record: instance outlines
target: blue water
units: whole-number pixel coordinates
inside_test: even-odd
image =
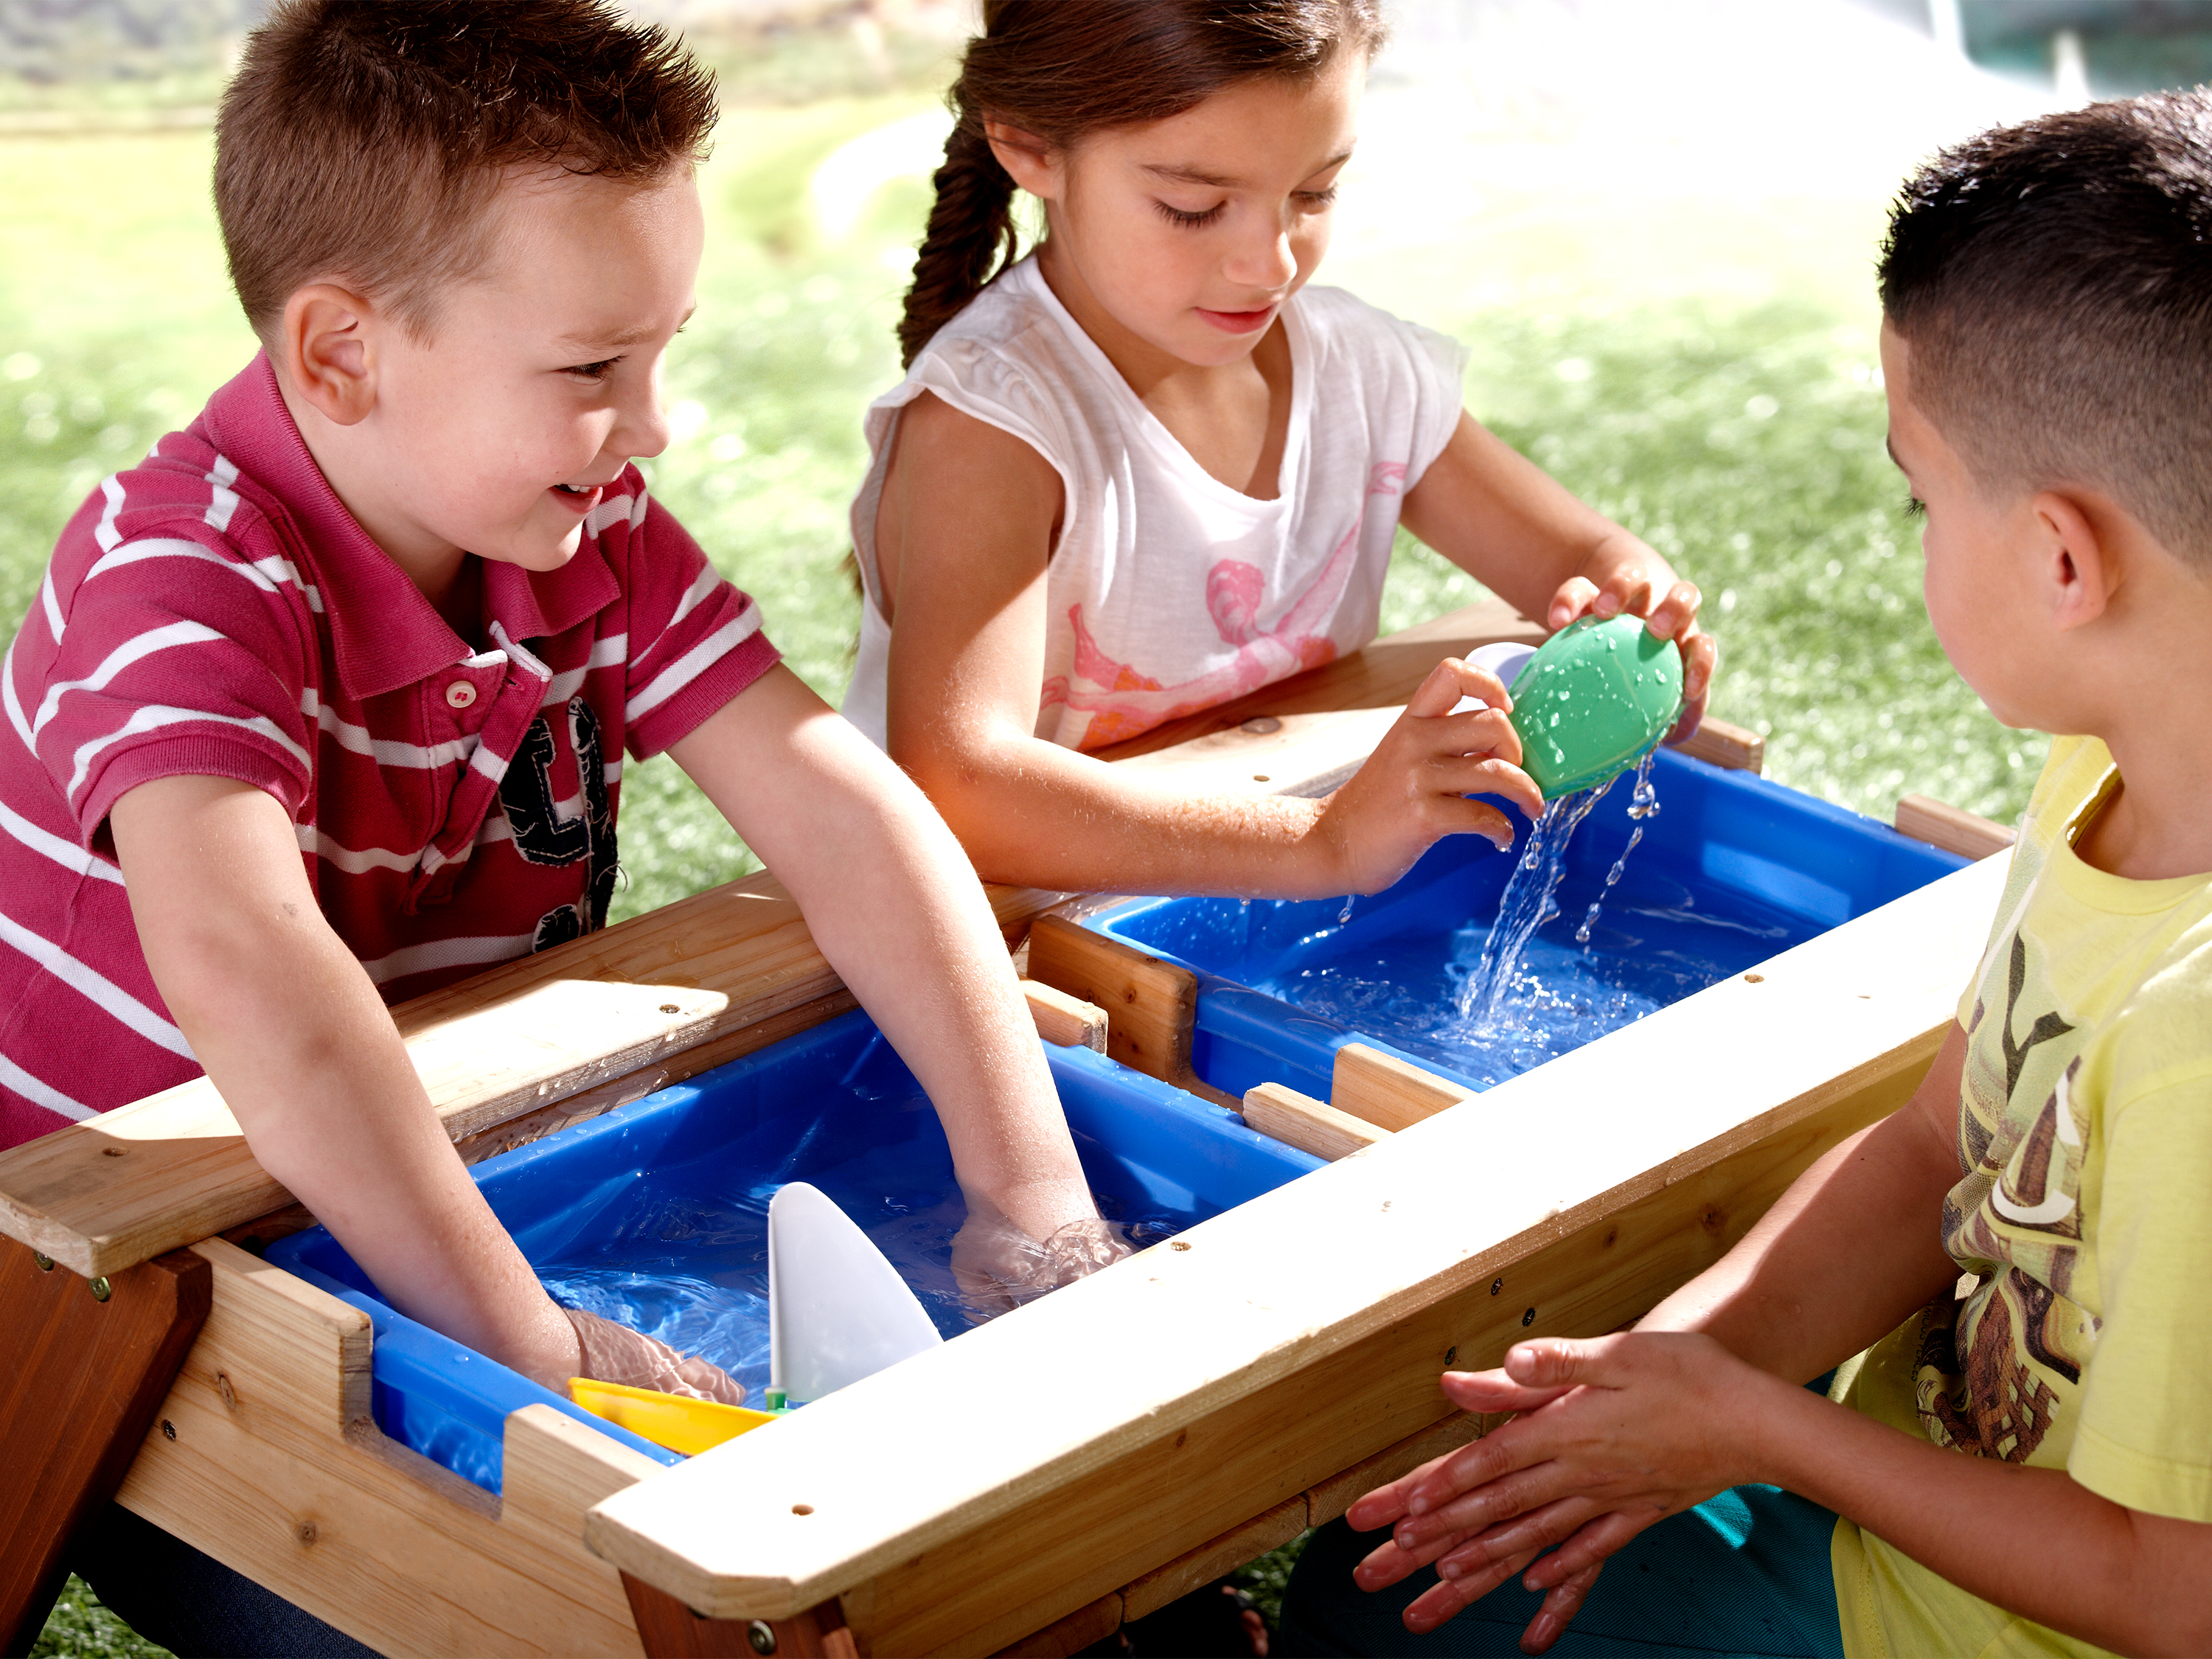
[[[732,1160],[719,1181],[698,1164],[641,1172],[617,1201],[599,1213],[589,1234],[534,1260],[541,1281],[552,1296],[710,1360],[743,1383],[756,1401],[769,1382],[767,1211],[775,1190],[795,1176],[783,1170],[764,1177]],[[964,1200],[945,1161],[917,1158],[912,1143],[872,1148],[845,1161],[806,1169],[802,1176],[836,1202],[890,1260],[947,1339],[1006,1310],[1004,1304],[965,1297],[951,1270],[952,1242],[966,1217]],[[1126,1224],[1139,1248],[1170,1237],[1188,1220],[1107,1195],[1098,1195],[1102,1214]]]

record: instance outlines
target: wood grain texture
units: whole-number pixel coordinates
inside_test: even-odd
[[[1139,1577],[1123,1589],[1124,1620],[1135,1621],[1215,1581],[1231,1570],[1290,1541],[1309,1526],[1306,1497],[1302,1493],[1277,1504],[1178,1558]]]
[[[761,1024],[787,1014],[811,1020],[835,1010],[842,983],[814,944],[792,898],[763,873],[687,898],[661,910],[495,969],[394,1009],[394,1016],[434,1104],[456,1141],[611,1083],[627,1098],[638,1074],[672,1081],[685,1051],[729,1040],[700,1060],[743,1049]],[[211,1085],[202,1079],[0,1153],[0,1231],[87,1275],[117,1270],[285,1206],[290,1195],[255,1163],[234,1119]],[[988,889],[1002,927],[1018,929],[1059,896],[1027,890]],[[769,1027],[779,1036],[797,1027],[787,1022]]]
[[[1391,1132],[1279,1084],[1263,1083],[1246,1091],[1240,1109],[1249,1127],[1332,1162],[1385,1138]]]
[[[1931,1060],[1984,939],[2002,873],[1990,864],[1968,868],[1765,963],[1758,984],[1734,977],[1481,1097],[1476,1109],[1440,1113],[1100,1273],[813,1405],[768,1435],[744,1437],[600,1504],[586,1522],[592,1548],[714,1617],[782,1616],[866,1583],[868,1613],[847,1613],[872,1652],[989,1651],[1101,1597],[1452,1415],[1434,1380],[1443,1364],[1481,1368],[1526,1334],[1598,1334],[1633,1317],[1716,1259],[1826,1147],[1900,1104]],[[1066,1365],[1102,1329],[1115,1332],[1115,1366]],[[988,1398],[989,1411],[945,1415],[927,1401]],[[1727,1066],[1682,1068],[1682,1053],[1727,1053]]]
[[[209,1310],[210,1271],[203,1260],[182,1251],[148,1261],[96,1285],[58,1266],[40,1267],[29,1248],[0,1239],[0,1653],[21,1654],[36,1640],[67,1571],[67,1548],[81,1524],[113,1495]]]
[[[1125,942],[1054,915],[1040,916],[1030,933],[1028,970],[1030,978],[1106,1011],[1108,1055],[1134,1070],[1234,1109],[1238,1103],[1201,1082],[1192,1069],[1191,1057],[1197,1006],[1197,977],[1188,969],[1158,958]]]
[[[635,1480],[661,1473],[661,1466],[543,1404],[516,1411],[505,1425],[503,1496],[498,1498],[382,1436],[369,1414],[369,1319],[350,1305],[219,1240],[192,1248],[210,1271],[212,1309],[159,1413],[176,1434],[148,1433],[118,1497],[129,1508],[380,1650],[397,1654],[540,1655],[637,1652],[634,1622],[617,1572],[580,1546],[581,1516],[590,1506]]]
[[[1899,833],[1969,859],[1980,860],[2010,848],[2016,841],[2018,830],[1927,796],[1910,793],[1898,799],[1893,823]]]
[[[1310,1526],[1320,1526],[1340,1516],[1361,1496],[1481,1437],[1482,1419],[1461,1412],[1455,1413],[1353,1465],[1316,1486],[1305,1494]],[[1447,1354],[1442,1370],[1460,1366],[1457,1356]]]
[[[1021,1640],[999,1650],[994,1659],[1068,1659],[1113,1635],[1123,1623],[1122,1600],[1117,1591],[1093,1601]]]
[[[1028,978],[1022,981],[1023,993],[1042,1041],[1060,1047],[1085,1047],[1097,1053],[1106,1053],[1109,1043],[1109,1022],[1103,1008],[1048,985]]]
[[[835,1601],[782,1620],[719,1620],[703,1618],[653,1586],[624,1573],[623,1577],[646,1659],[759,1659],[762,1655],[774,1655],[775,1659],[859,1659],[854,1639]]]
[[[1364,1044],[1352,1043],[1337,1050],[1332,1078],[1331,1106],[1338,1112],[1389,1131],[1401,1130],[1471,1097],[1472,1090]]]
[[[1706,716],[1689,738],[1673,745],[1684,754],[1723,769],[1747,770],[1756,774],[1763,771],[1764,738],[1754,732]]]

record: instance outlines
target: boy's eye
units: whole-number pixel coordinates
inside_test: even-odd
[[[595,381],[603,380],[610,370],[623,360],[617,356],[586,364],[572,366],[562,372]]]
[[[1167,203],[1156,200],[1155,204],[1162,215],[1172,224],[1194,228],[1213,222],[1223,212],[1224,204],[1218,204],[1212,208],[1194,211],[1178,209]]]
[[[1302,207],[1310,212],[1322,210],[1332,205],[1336,198],[1337,191],[1334,185],[1326,189],[1316,191],[1304,191],[1293,192]]]
[[[1926,507],[1924,501],[1914,495],[1908,494],[1905,504],[1905,509],[1908,516],[1923,519],[1926,515]]]

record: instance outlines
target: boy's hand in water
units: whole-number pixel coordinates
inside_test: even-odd
[[[1674,640],[1682,655],[1684,672],[1684,711],[1671,737],[1677,741],[1694,732],[1703,714],[1717,660],[1717,643],[1697,623],[1702,593],[1693,583],[1676,580],[1662,564],[1656,572],[1631,556],[1613,565],[1571,576],[1556,591],[1547,611],[1545,624],[1555,633],[1585,614],[1604,619],[1626,613],[1643,617],[1652,635]]]
[[[577,1308],[561,1309],[576,1331],[579,1350],[579,1375],[594,1380],[731,1405],[743,1405],[747,1390],[719,1368],[701,1358],[682,1354],[659,1340]]]
[[[951,1264],[963,1300],[978,1322],[1004,1312],[1121,1261],[1133,1252],[1124,1227],[1091,1215],[1068,1221],[1040,1242],[1006,1218],[988,1200],[969,1196],[967,1218],[952,1241]]]
[[[1521,742],[1505,716],[1512,701],[1494,674],[1456,659],[1446,659],[1428,676],[1376,750],[1353,776],[1330,795],[1311,835],[1324,839],[1342,879],[1334,890],[1352,893],[1377,892],[1399,879],[1430,846],[1448,834],[1480,834],[1502,849],[1511,847],[1516,836],[1511,821],[1494,805],[1465,798],[1478,793],[1504,797],[1533,819],[1543,811],[1542,795],[1521,766]],[[1451,712],[1466,696],[1478,698],[1488,707],[1457,714]]]

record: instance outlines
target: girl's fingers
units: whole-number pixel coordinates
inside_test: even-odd
[[[1491,672],[1455,658],[1445,658],[1431,671],[1407,704],[1407,715],[1427,718],[1449,714],[1464,696],[1477,697],[1493,709],[1510,710],[1512,702],[1503,683]]]
[[[1532,820],[1540,816],[1545,805],[1540,791],[1525,771],[1508,760],[1470,756],[1445,757],[1434,763],[1433,785],[1449,802],[1468,795],[1501,796],[1515,804]]]
[[[1442,1391],[1463,1410],[1480,1413],[1533,1411],[1566,1393],[1565,1388],[1532,1389],[1518,1382],[1500,1370],[1480,1372],[1444,1372],[1439,1380]]]
[[[1641,565],[1630,565],[1615,571],[1607,579],[1591,606],[1591,613],[1606,619],[1626,612],[1640,615],[1649,613],[1652,590],[1648,576]]]
[[[1534,1563],[1525,1577],[1525,1588],[1534,1591],[1566,1583],[1595,1570],[1648,1527],[1664,1516],[1662,1510],[1654,1507],[1638,1513],[1617,1510],[1595,1516],[1565,1540],[1559,1550]]]
[[[1554,596],[1547,614],[1547,625],[1553,632],[1562,629],[1591,609],[1600,592],[1598,586],[1584,577],[1575,576],[1564,582]]]
[[[1685,677],[1685,702],[1693,705],[1701,702],[1709,689],[1717,664],[1718,646],[1712,635],[1700,632],[1692,635],[1687,642],[1687,657]]]
[[[1701,604],[1701,592],[1693,584],[1680,580],[1670,586],[1660,602],[1647,613],[1647,629],[1656,638],[1682,638],[1686,644]]]
[[[1523,755],[1519,736],[1504,713],[1494,707],[1449,714],[1431,720],[1417,730],[1418,738],[1432,757],[1493,756],[1517,764]]]
[[[1438,1559],[1437,1566],[1440,1577],[1460,1579],[1502,1559],[1530,1558],[1567,1540],[1602,1510],[1589,1498],[1567,1495],[1506,1519],[1469,1538]]]
[[[1433,1631],[1527,1565],[1526,1557],[1498,1564],[1495,1569],[1455,1581],[1440,1581],[1410,1605],[1401,1618],[1407,1628],[1418,1635]]]

